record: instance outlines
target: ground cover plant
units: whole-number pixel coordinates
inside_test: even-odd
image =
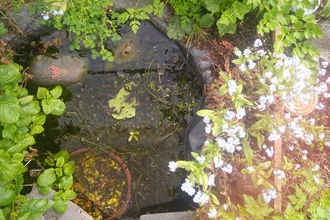
[[[35,140],[34,135],[42,133],[45,130],[43,126],[46,120],[46,114],[61,115],[65,109],[65,105],[59,98],[62,93],[62,88],[58,86],[50,91],[40,86],[36,95],[31,95],[25,87],[24,89],[26,73],[22,71],[22,67],[12,61],[13,51],[2,41],[1,41],[0,86],[0,129],[1,133],[0,140],[0,192],[1,196],[0,205],[0,219],[34,219],[39,217],[52,206],[60,213],[64,213],[68,205],[68,200],[75,198],[75,192],[71,190],[73,182],[73,176],[74,164],[70,159],[68,153],[64,151],[52,156],[48,161],[51,167],[45,170],[37,179],[37,184],[40,191],[45,194],[49,193],[51,189],[57,190],[53,200],[29,198],[21,194],[24,186],[24,181],[23,174],[27,171],[26,167],[35,155],[35,150],[29,147],[35,144]]]

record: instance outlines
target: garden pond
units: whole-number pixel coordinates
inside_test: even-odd
[[[80,193],[76,201],[81,206],[91,213],[95,218],[111,216],[122,203],[127,193],[127,181],[123,173],[119,174],[124,168],[108,154],[110,152],[120,158],[127,166],[130,172],[132,184],[131,195],[126,212],[119,219],[131,218],[135,219],[142,213],[176,211],[191,209],[189,202],[179,188],[186,173],[170,173],[168,169],[168,162],[186,158],[185,139],[187,127],[192,119],[203,90],[197,77],[191,69],[179,47],[147,22],[142,22],[138,32],[135,36],[128,27],[123,27],[120,32],[122,39],[115,46],[109,41],[108,46],[114,52],[115,62],[106,62],[99,59],[92,59],[88,50],[80,51],[80,55],[88,58],[90,64],[87,72],[82,81],[64,88],[62,97],[67,106],[65,114],[59,117],[49,116],[45,126],[45,133],[36,137],[38,153],[41,158],[50,153],[55,153],[63,149],[74,152],[87,148],[92,149],[82,157],[73,157],[77,165],[76,174],[76,190]],[[52,58],[59,52],[69,52],[70,37],[65,31],[54,31],[24,47],[16,61],[26,67],[34,55],[43,54]],[[36,87],[34,83],[28,82],[27,87],[31,93],[35,93]],[[30,163],[30,170],[37,170],[41,168],[40,163]],[[171,205],[170,201],[180,201],[180,205]]]

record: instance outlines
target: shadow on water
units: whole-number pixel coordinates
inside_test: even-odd
[[[181,192],[180,185],[184,180],[185,172],[169,173],[168,162],[174,160],[185,159],[185,138],[187,126],[191,119],[201,93],[201,87],[196,77],[187,64],[178,46],[147,22],[143,22],[136,36],[126,26],[121,29],[122,40],[115,45],[109,42],[108,46],[115,53],[115,62],[105,62],[100,59],[90,60],[90,65],[88,73],[80,83],[69,86],[63,91],[63,98],[67,106],[65,114],[60,117],[48,116],[45,133],[38,136],[36,148],[41,152],[49,152],[54,153],[61,149],[66,149],[70,152],[87,147],[99,150],[108,150],[115,153],[127,164],[132,176],[132,195],[126,212],[118,219],[137,219],[140,214],[174,211],[193,209],[189,198]],[[27,62],[30,57],[40,52],[40,48],[45,48],[43,52],[50,54],[60,51],[69,51],[70,40],[65,32],[55,31],[46,36],[42,36],[32,47],[27,47],[24,52],[26,56],[18,58],[21,63]],[[118,120],[113,117],[114,109],[109,107],[108,101],[115,98],[122,88],[126,88],[130,84],[130,91],[132,95],[125,98],[136,101],[136,113],[135,117]],[[35,92],[35,85],[29,83],[28,88],[31,93]],[[90,58],[89,51],[83,51],[84,55]],[[108,182],[101,185],[104,187],[110,187]],[[99,203],[89,198],[94,205]],[[103,193],[101,188],[98,193]]]

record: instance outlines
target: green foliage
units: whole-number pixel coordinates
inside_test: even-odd
[[[8,30],[1,21],[0,26],[0,36],[7,34]]]
[[[51,163],[54,168],[49,168],[40,175],[37,180],[39,190],[44,194],[48,194],[51,189],[55,189],[57,191],[54,195],[54,206],[55,210],[59,213],[65,213],[68,206],[68,201],[73,199],[77,194],[73,191],[71,189],[73,185],[73,177],[72,175],[74,171],[74,166],[75,166],[74,162],[69,160],[70,159],[69,155],[67,151],[61,151],[56,154],[51,156],[47,160],[50,165]]]
[[[80,50],[84,48],[90,49],[92,53],[92,58],[96,58],[101,56],[103,60],[113,61],[114,59],[112,52],[107,49],[105,45],[109,38],[114,44],[122,38],[118,33],[117,30],[119,26],[129,21],[129,25],[131,26],[133,32],[137,33],[141,20],[149,19],[149,14],[154,14],[160,17],[164,6],[164,3],[159,0],[154,0],[152,4],[148,4],[140,8],[127,8],[125,12],[119,13],[114,11],[110,8],[113,4],[111,0],[97,0],[93,1],[87,0],[78,1],[70,0],[44,0],[44,4],[46,4],[49,11],[44,14],[43,24],[51,24],[59,30],[65,28],[73,35],[73,41],[70,47],[71,51],[75,49]],[[36,7],[30,7],[32,12],[36,11],[37,4]],[[44,10],[45,7],[37,9]],[[52,16],[52,21],[48,20]]]
[[[29,95],[27,90],[20,85],[22,81],[22,77],[20,72],[22,68],[13,62],[7,65],[0,65],[0,130],[1,134],[0,141],[0,193],[1,197],[0,202],[0,219],[34,219],[39,217],[48,209],[53,206],[53,202],[46,199],[33,199],[20,195],[24,183],[23,175],[26,171],[24,164],[24,159],[27,148],[35,143],[34,135],[42,133],[44,130],[43,126],[46,120],[46,115],[51,114],[59,115],[64,113],[65,108],[65,104],[59,99],[62,93],[62,88],[58,86],[50,91],[44,88],[39,87],[36,98],[34,95]],[[57,176],[60,180],[58,184],[60,189],[68,190],[72,185],[73,163],[63,159],[57,165],[57,169],[62,169],[62,176],[60,171],[55,172]],[[45,188],[51,186],[49,185],[58,183],[47,175],[55,170],[51,168],[45,171],[46,174],[42,174],[40,180],[38,179],[39,186]],[[72,198],[73,194],[69,191],[67,198]]]

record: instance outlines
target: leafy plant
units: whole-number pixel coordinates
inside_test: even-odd
[[[48,209],[53,206],[54,202],[46,199],[36,199],[28,198],[20,194],[24,182],[23,175],[26,171],[24,164],[24,158],[27,152],[26,149],[36,143],[33,135],[42,133],[44,130],[43,126],[46,120],[46,115],[51,114],[59,115],[63,113],[65,109],[65,105],[59,98],[62,92],[61,87],[57,87],[50,91],[44,88],[39,88],[37,96],[29,95],[28,91],[19,84],[24,81],[20,72],[22,67],[12,62],[6,65],[0,65],[0,129],[1,133],[0,144],[0,192],[1,196],[0,205],[0,219],[21,219],[38,218]],[[69,165],[61,165],[62,162],[58,162],[58,167],[63,167],[65,175],[62,176],[61,188],[67,189],[69,184]],[[64,203],[55,202],[58,210],[63,210]],[[69,193],[66,198],[68,199],[72,198],[72,194]],[[38,181],[45,187],[44,181]],[[52,171],[46,170],[46,174]],[[63,161],[63,159],[58,158],[59,161]]]
[[[56,190],[54,194],[54,209],[59,213],[65,213],[68,206],[68,201],[75,198],[76,194],[72,189],[73,183],[73,178],[72,173],[73,175],[75,165],[73,161],[70,161],[70,157],[67,151],[60,151],[60,152],[52,156],[45,161],[54,168],[49,168],[46,170],[39,176],[37,181],[38,185],[38,189],[44,194],[49,194],[52,188]]]
[[[75,49],[79,50],[83,49],[82,46],[91,50],[92,58],[96,58],[101,56],[103,60],[113,61],[114,59],[112,52],[105,46],[105,43],[109,38],[114,44],[122,38],[118,33],[117,30],[120,25],[130,21],[129,25],[132,27],[132,31],[136,33],[139,27],[141,20],[149,19],[149,14],[153,13],[161,17],[164,4],[158,0],[154,0],[154,4],[147,4],[146,6],[139,8],[127,8],[125,12],[120,13],[112,11],[111,7],[114,3],[110,0],[101,0],[93,1],[85,0],[81,1],[65,0],[61,1],[57,0],[43,0],[48,6],[49,10],[43,13],[44,19],[41,23],[46,24],[53,24],[55,28],[59,29],[66,28],[69,32],[73,34],[73,41],[70,47],[73,51]],[[49,21],[51,17],[53,21]]]
[[[321,154],[324,146],[330,146],[328,139],[329,131],[322,125],[318,125],[316,119],[299,116],[295,116],[296,112],[295,103],[300,102],[306,105],[313,102],[315,95],[330,98],[327,87],[330,80],[317,80],[325,75],[328,62],[314,63],[310,62],[308,67],[297,56],[289,57],[284,54],[276,54],[264,51],[261,47],[262,43],[258,38],[253,46],[241,51],[236,48],[235,52],[238,58],[232,62],[238,66],[229,73],[221,72],[219,77],[213,84],[206,86],[206,93],[211,95],[212,109],[204,109],[197,112],[199,116],[204,117],[205,131],[207,138],[200,153],[192,153],[194,160],[190,161],[171,161],[168,168],[173,172],[180,167],[190,172],[185,181],[180,188],[193,197],[193,201],[202,207],[196,212],[199,219],[300,219],[310,218],[319,219],[329,214],[329,195],[326,187],[329,183],[327,178],[322,177],[328,170],[322,170],[318,161],[314,161],[307,156],[309,149],[316,145]],[[250,179],[253,190],[248,190],[255,192],[254,196],[242,194],[242,201],[233,196],[237,195],[230,186],[235,181],[244,181]],[[275,149],[272,145],[281,138],[282,144],[290,150],[285,155],[281,155],[282,166],[278,167],[274,162]],[[279,212],[270,205],[270,201],[277,198],[281,194],[282,199],[283,211]],[[324,106],[320,103],[314,103],[311,107],[321,110]],[[274,180],[281,181],[281,192]]]

